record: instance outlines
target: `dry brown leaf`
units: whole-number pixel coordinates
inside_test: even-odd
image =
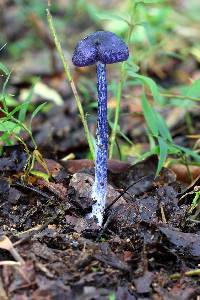
[[[9,251],[16,261],[22,264],[24,263],[24,261],[17,251],[13,246],[12,242],[10,240],[7,236],[2,236],[0,242],[0,248]]]
[[[188,168],[187,167],[181,164],[174,164],[169,167],[177,176],[177,180],[183,182],[187,183],[191,183],[191,177],[192,177],[193,180],[197,178],[200,174],[200,167],[198,166],[188,166]],[[188,169],[189,169],[190,174],[188,174]],[[191,173],[191,176],[190,175]]]

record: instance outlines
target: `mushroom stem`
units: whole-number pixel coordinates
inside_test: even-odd
[[[86,216],[88,217],[96,217],[99,225],[101,226],[103,222],[103,216],[105,208],[107,191],[107,174],[108,152],[108,135],[107,112],[107,93],[106,70],[106,64],[111,64],[128,60],[129,52],[127,45],[118,36],[111,32],[105,31],[98,31],[91,34],[80,41],[75,48],[72,60],[75,66],[82,67],[91,65],[97,63],[97,81],[98,103],[97,141],[96,143],[95,179],[92,189],[92,198],[96,201],[92,207],[92,212]]]
[[[107,90],[106,69],[106,65],[100,62],[97,62],[97,81],[98,103],[98,115],[96,135],[97,136],[96,147],[95,175],[95,180],[94,184],[92,188],[92,198],[97,201],[92,207],[92,212],[89,217],[95,216],[97,219],[99,225],[101,226],[103,221],[103,215],[105,208],[107,189],[107,178],[108,144],[108,134],[107,111]]]

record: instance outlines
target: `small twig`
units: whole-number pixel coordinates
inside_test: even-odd
[[[185,276],[189,277],[196,276],[200,276],[200,269],[193,269],[195,270],[191,270],[187,271],[184,273],[183,274],[179,273],[172,274],[170,277],[170,279],[174,280],[178,280],[179,279],[183,276],[185,275]]]
[[[18,186],[28,190],[30,190],[36,193],[49,200],[50,199],[52,199],[52,197],[45,193],[34,187],[33,187],[26,185],[23,184],[19,182],[14,182],[16,183],[12,183],[11,186]]]
[[[147,177],[145,176],[142,177],[130,185],[126,188],[125,188],[123,192],[118,195],[112,202],[112,203],[107,206],[105,210],[105,214],[111,207],[112,206],[126,193],[129,189],[130,188],[135,185],[139,182],[143,180],[143,179]]]
[[[111,213],[108,217],[105,223],[101,229],[100,230],[96,239],[96,241],[97,243],[100,239],[102,235],[103,235],[107,228],[109,224],[112,220],[113,214],[115,213]]]
[[[200,269],[196,269],[192,270],[185,272],[185,275],[188,276],[196,276],[200,275]]]
[[[127,193],[128,189],[136,184],[145,178],[147,176],[143,176],[143,177],[136,181],[130,185],[121,193],[114,199],[110,205],[106,207],[104,214],[108,213],[107,212],[111,207],[114,204],[126,193]],[[110,214],[107,219],[103,227],[100,231],[97,237],[96,241],[99,241],[103,233],[104,233],[108,226],[110,222],[111,221],[114,214],[114,212]]]
[[[18,241],[12,244],[15,246],[16,246],[27,241],[35,235],[33,234],[35,234],[43,230],[44,229],[57,218],[59,214],[57,214],[55,215],[48,220],[45,224],[37,226],[38,227],[30,228],[29,230],[22,232],[21,232],[18,234],[15,235],[19,238],[20,237],[22,238]]]
[[[69,65],[65,59],[63,51],[59,40],[56,32],[51,14],[48,8],[47,10],[47,17],[50,30],[52,36],[57,50],[59,56],[63,65],[65,75],[70,85],[73,92],[77,107],[78,107],[79,112],[81,121],[83,125],[85,133],[88,143],[92,158],[94,159],[95,156],[93,144],[86,119],[81,101],[74,81],[71,74],[70,70]]]
[[[113,155],[114,147],[114,146],[116,139],[117,132],[119,121],[121,105],[121,99],[122,95],[123,87],[126,77],[126,67],[127,63],[126,61],[122,63],[121,68],[121,72],[120,70],[121,75],[120,76],[120,80],[118,84],[116,99],[116,105],[114,118],[114,122],[112,130],[110,139],[110,143],[109,158],[111,159]],[[133,7],[131,7],[131,13],[129,27],[127,33],[126,40],[126,42],[129,46],[131,38],[133,30],[135,26],[134,22],[136,10],[136,6],[133,4],[132,3]]]
[[[164,210],[163,206],[161,205],[160,209],[161,213],[162,222],[166,224],[167,222]]]
[[[161,96],[168,98],[184,99],[187,99],[193,101],[199,102],[200,100],[200,98],[190,96],[184,95],[171,94],[165,93],[160,93]]]

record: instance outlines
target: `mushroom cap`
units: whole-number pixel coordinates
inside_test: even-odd
[[[78,43],[75,49],[73,54],[72,61],[75,66],[81,67],[91,65],[97,63],[98,61],[104,64],[110,64],[124,61],[128,59],[129,55],[129,51],[127,46],[122,39],[115,34],[111,32],[107,31],[98,31],[91,34],[86,37],[80,41]]]

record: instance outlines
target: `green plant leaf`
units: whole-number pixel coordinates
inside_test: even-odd
[[[140,69],[139,65],[136,64],[131,61],[132,62],[127,62],[126,68],[124,68],[128,71],[131,69],[132,72],[137,73]]]
[[[29,105],[31,101],[33,94],[35,85],[33,85],[30,90],[24,102],[24,103],[23,107],[22,105],[20,110],[19,112],[18,119],[20,122],[24,122],[25,120]]]
[[[13,145],[13,142],[10,138],[10,132],[6,131],[0,136],[0,142],[1,140],[4,144],[9,145]],[[1,154],[1,148],[0,150],[0,156]]]
[[[3,64],[0,62],[0,69],[7,77],[9,75],[9,71],[7,67]]]
[[[135,164],[143,160],[144,160],[152,155],[159,154],[159,146],[155,146],[155,147],[151,149],[152,150],[146,152],[141,155],[140,156],[139,158],[134,161],[134,165]]]
[[[11,75],[11,71],[7,76],[7,77],[3,85],[2,92],[2,96],[1,100],[3,104],[3,107],[6,112],[8,112],[8,108],[5,100],[6,94],[6,88]]]
[[[162,0],[140,0],[136,2],[137,6],[139,4],[145,4],[143,5],[148,4],[156,4],[161,3],[162,5]]]
[[[3,122],[1,120],[0,125],[0,132],[8,132],[13,133],[11,132],[18,133],[19,133],[20,129],[21,131],[21,126],[11,121],[7,121]]]
[[[178,149],[174,143],[168,143],[168,154],[171,154],[175,155],[173,154],[178,155],[180,153],[180,149]]]
[[[146,98],[145,94],[143,94],[142,97],[142,107],[145,119],[148,126],[153,135],[153,136],[158,137],[158,132],[159,132],[157,124],[155,111],[153,109],[150,105]]]
[[[31,117],[29,124],[29,128],[31,132],[32,130],[31,131],[32,127],[32,123],[33,119],[43,108],[46,104],[46,102],[45,102],[41,104],[33,111],[33,112],[31,116]]]
[[[163,138],[163,139],[167,140],[171,142],[173,142],[171,135],[171,134],[163,117],[157,112],[156,113],[158,128],[160,133]]]
[[[122,22],[124,22],[129,25],[129,23],[126,19],[121,17],[121,16],[113,14],[105,13],[98,13],[97,15],[99,19],[104,20],[116,20]]]
[[[1,102],[3,98],[3,96],[6,102],[7,107],[13,107],[17,106],[19,102],[12,96],[7,94],[5,95],[4,96],[1,92],[0,95],[0,100]]]
[[[184,147],[177,145],[174,144],[174,147],[178,149],[180,152],[184,153],[188,156],[190,156],[194,159],[195,159],[196,162],[200,163],[200,155],[199,155],[194,151],[185,147]]]
[[[125,141],[131,145],[133,145],[133,143],[122,131],[119,125],[117,127],[117,134],[121,136]],[[110,128],[113,128],[114,124],[113,122],[109,121],[108,120]]]
[[[38,177],[43,179],[48,182],[49,182],[49,177],[51,177],[47,174],[43,172],[37,170],[33,170],[33,168],[30,172],[30,174],[32,174]]]
[[[200,79],[197,79],[197,80],[192,83],[192,84],[188,89],[186,95],[190,97],[194,97],[199,98],[200,94]]]
[[[163,167],[167,157],[168,151],[168,145],[163,138],[159,137],[158,136],[159,150],[159,160],[156,173],[156,176],[158,176],[162,168]]]
[[[14,114],[22,109],[23,109],[23,107],[27,105],[27,101],[25,102],[24,102],[16,106],[13,110],[6,114],[6,115],[5,119],[9,120]],[[18,118],[19,122],[24,123],[22,122],[21,122]]]
[[[133,143],[123,132],[119,129],[117,132],[125,141],[131,145],[133,145]]]
[[[108,299],[109,300],[116,300],[116,297],[114,293],[110,293],[112,294],[109,294]]]
[[[148,127],[146,129],[148,138],[149,140],[150,149],[153,149],[156,145],[155,140],[150,131]]]
[[[157,103],[162,104],[163,102],[163,100],[160,94],[157,86],[155,82],[150,78],[146,76],[144,76],[134,72],[129,68],[128,71],[128,75],[134,78],[136,78],[143,82],[142,83],[148,87],[151,92],[152,95],[154,99]]]

